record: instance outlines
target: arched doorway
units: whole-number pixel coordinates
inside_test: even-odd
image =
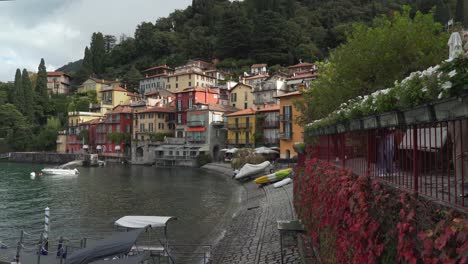
[[[213,152],[212,150],[213,156],[213,160],[215,161],[219,161],[220,159],[219,154],[220,150],[218,145],[215,145],[213,148]]]
[[[143,157],[143,148],[142,147],[138,147],[136,150],[136,156],[139,157]]]

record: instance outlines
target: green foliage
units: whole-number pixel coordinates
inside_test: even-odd
[[[93,71],[97,74],[102,74],[104,71],[104,65],[106,57],[105,43],[103,34],[100,32],[96,33],[93,33],[91,40],[91,46],[90,50],[92,61],[92,66]]]
[[[22,85],[24,97],[24,105],[22,109],[22,112],[29,122],[34,120],[34,93],[29,75],[26,69],[23,69],[22,78]]]
[[[348,34],[346,43],[331,52],[329,61],[319,65],[320,77],[310,85],[313,87],[304,94],[304,102],[311,102],[301,109],[304,118],[306,122],[326,116],[344,102],[356,97],[366,95],[383,88],[390,87],[396,79],[401,79],[411,72],[437,64],[446,56],[446,42],[448,38],[447,34],[443,32],[440,24],[434,22],[432,15],[418,12],[412,17],[409,7],[405,7],[402,12],[395,12],[391,18],[384,16],[377,18],[373,22],[372,27],[368,27],[363,24],[355,24],[352,32]]]
[[[77,138],[80,140],[83,140],[83,144],[88,144],[89,142],[89,131],[88,129],[84,129],[80,131]]]
[[[4,138],[6,141],[8,146],[13,150],[26,150],[30,144],[31,138],[31,127],[22,114],[18,110],[14,105],[10,104],[0,105],[0,138]]]
[[[212,162],[212,158],[210,154],[201,154],[196,157],[197,166],[200,167],[211,162]]]
[[[12,102],[20,112],[23,112],[24,102],[24,93],[22,83],[22,79],[21,70],[17,68],[15,76],[14,89],[12,95]]]
[[[47,78],[47,72],[44,60],[42,58],[38,68],[38,72],[35,90],[35,108],[34,108],[36,120],[37,124],[43,125],[46,121],[47,114],[51,111],[50,107],[48,103]]]
[[[174,135],[170,133],[153,133],[155,134],[150,134],[150,140],[154,142],[159,142],[164,141],[165,137],[171,137]]]
[[[143,75],[136,69],[134,65],[132,65],[130,69],[124,76],[122,80],[128,90],[134,92],[139,90],[139,82],[143,77]]]

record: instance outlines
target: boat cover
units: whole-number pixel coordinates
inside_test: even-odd
[[[140,255],[119,259],[101,260],[92,262],[89,264],[139,264],[149,257],[149,254],[138,254]]]
[[[162,227],[166,226],[167,222],[172,219],[176,219],[174,217],[170,216],[125,216],[115,221],[115,225],[122,227],[129,228],[144,228],[148,226],[153,227],[151,228],[158,227]]]
[[[65,263],[68,264],[87,264],[93,262],[91,261],[99,260],[117,255],[129,253],[132,247],[136,242],[137,238],[144,229],[139,229],[126,232],[121,232],[96,242],[94,245],[87,248],[80,249],[72,253],[67,259]]]
[[[260,173],[264,172],[265,170],[266,169],[271,166],[271,163],[269,161],[265,161],[259,164],[251,164],[247,163],[241,168],[237,174],[236,173],[235,179],[240,179],[245,177],[254,175]]]

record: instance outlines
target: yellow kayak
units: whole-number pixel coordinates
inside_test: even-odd
[[[288,168],[286,169],[280,170],[276,172],[263,176],[256,178],[255,181],[256,184],[265,184],[271,182],[275,182],[283,179],[291,174],[293,170],[292,168]]]

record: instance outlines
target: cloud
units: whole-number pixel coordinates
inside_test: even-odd
[[[122,33],[132,37],[137,25],[144,21],[155,22],[157,18],[166,16],[176,9],[182,9],[190,4],[191,0],[175,0],[169,1],[159,0],[21,0],[7,2],[0,2],[0,51],[0,81],[13,80],[16,68],[25,68],[31,71],[36,71],[41,58],[44,58],[50,71],[67,63],[82,58],[84,49],[89,44],[92,33],[99,31],[105,34],[112,34],[118,38]]]

